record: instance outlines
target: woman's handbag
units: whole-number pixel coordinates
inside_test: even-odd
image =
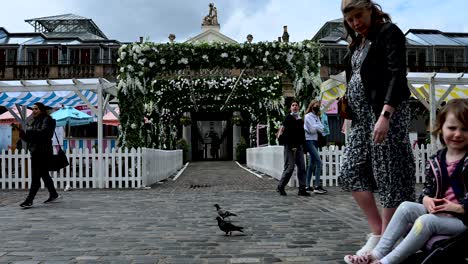
[[[327,145],[327,141],[326,136],[322,135],[323,134],[319,132],[317,133],[318,137],[317,141],[319,149],[320,148],[325,147]]]
[[[343,119],[344,119],[352,120],[352,115],[350,107],[347,100],[346,96],[341,96],[343,97],[338,98],[338,104],[337,102],[338,112],[339,116]]]
[[[57,154],[52,155],[52,156],[49,163],[49,171],[57,171],[66,167],[69,165],[69,162],[67,157],[60,144],[59,145],[59,149],[57,153]],[[59,143],[57,135],[55,133],[55,136],[57,140]]]

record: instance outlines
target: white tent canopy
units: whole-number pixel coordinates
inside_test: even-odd
[[[20,110],[20,116],[25,117],[26,107],[31,106],[37,102],[41,102],[48,106],[53,107],[87,105],[92,111],[97,118],[98,124],[98,146],[99,160],[102,160],[103,146],[103,112],[105,107],[109,108],[108,103],[111,94],[115,94],[115,83],[111,83],[105,79],[101,78],[95,78],[91,79],[71,79],[49,80],[30,80],[0,81],[0,106],[6,106],[10,113],[24,124],[25,120],[19,117],[11,108],[15,106],[22,108],[23,115]],[[101,162],[98,162],[99,171],[102,172]],[[107,94],[104,99],[104,93]]]
[[[408,86],[412,93],[412,96],[418,99],[430,112],[430,125],[431,131],[434,126],[436,118],[436,111],[443,101],[447,101],[454,98],[468,98],[468,74],[464,73],[438,73],[416,72],[409,72],[407,76],[408,82]],[[346,82],[344,72],[340,73],[341,74],[331,76],[330,79],[322,83],[321,88],[321,98],[325,101],[333,100],[343,95],[346,89]],[[435,136],[431,138],[431,143],[436,142]]]

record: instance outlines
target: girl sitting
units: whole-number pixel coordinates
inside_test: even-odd
[[[453,99],[446,104],[438,115],[436,128],[434,134],[438,135],[441,142],[445,147],[429,159],[426,166],[426,182],[420,198],[421,203],[403,202],[396,211],[383,235],[375,248],[362,256],[354,255],[348,255],[344,257],[344,261],[349,264],[355,263],[364,264],[368,263],[375,264],[396,264],[401,262],[411,255],[417,252],[434,234],[455,235],[467,230],[468,222],[468,177],[468,159],[467,155],[468,145],[468,99]],[[397,241],[407,233],[407,226],[413,224],[411,230],[401,242],[394,248]]]

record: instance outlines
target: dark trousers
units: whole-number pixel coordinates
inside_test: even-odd
[[[279,182],[279,187],[285,187],[289,181],[293,173],[296,164],[298,169],[297,176],[299,184],[299,189],[304,189],[305,191],[306,185],[305,163],[304,156],[304,151],[302,146],[297,147],[295,151],[290,147],[288,145],[284,145],[284,170],[281,178]]]
[[[50,176],[47,165],[50,160],[50,155],[42,153],[43,154],[35,154],[31,155],[31,161],[32,175],[31,184],[29,192],[27,199],[33,201],[35,196],[42,185],[40,181],[42,177],[42,179],[45,185],[49,192],[49,196],[56,196],[57,194],[52,178]]]

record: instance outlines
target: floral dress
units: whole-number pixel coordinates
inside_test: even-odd
[[[396,109],[390,120],[390,126],[387,137],[383,143],[377,144],[373,143],[373,134],[374,126],[377,120],[366,97],[365,90],[362,83],[360,71],[363,60],[371,43],[366,43],[361,47],[356,49],[351,58],[352,74],[347,90],[348,101],[353,113],[353,118],[338,180],[339,184],[344,191],[378,191],[382,208],[396,208],[402,201],[415,201],[415,166],[408,133],[408,127],[410,119],[409,105],[407,101],[403,101]]]

